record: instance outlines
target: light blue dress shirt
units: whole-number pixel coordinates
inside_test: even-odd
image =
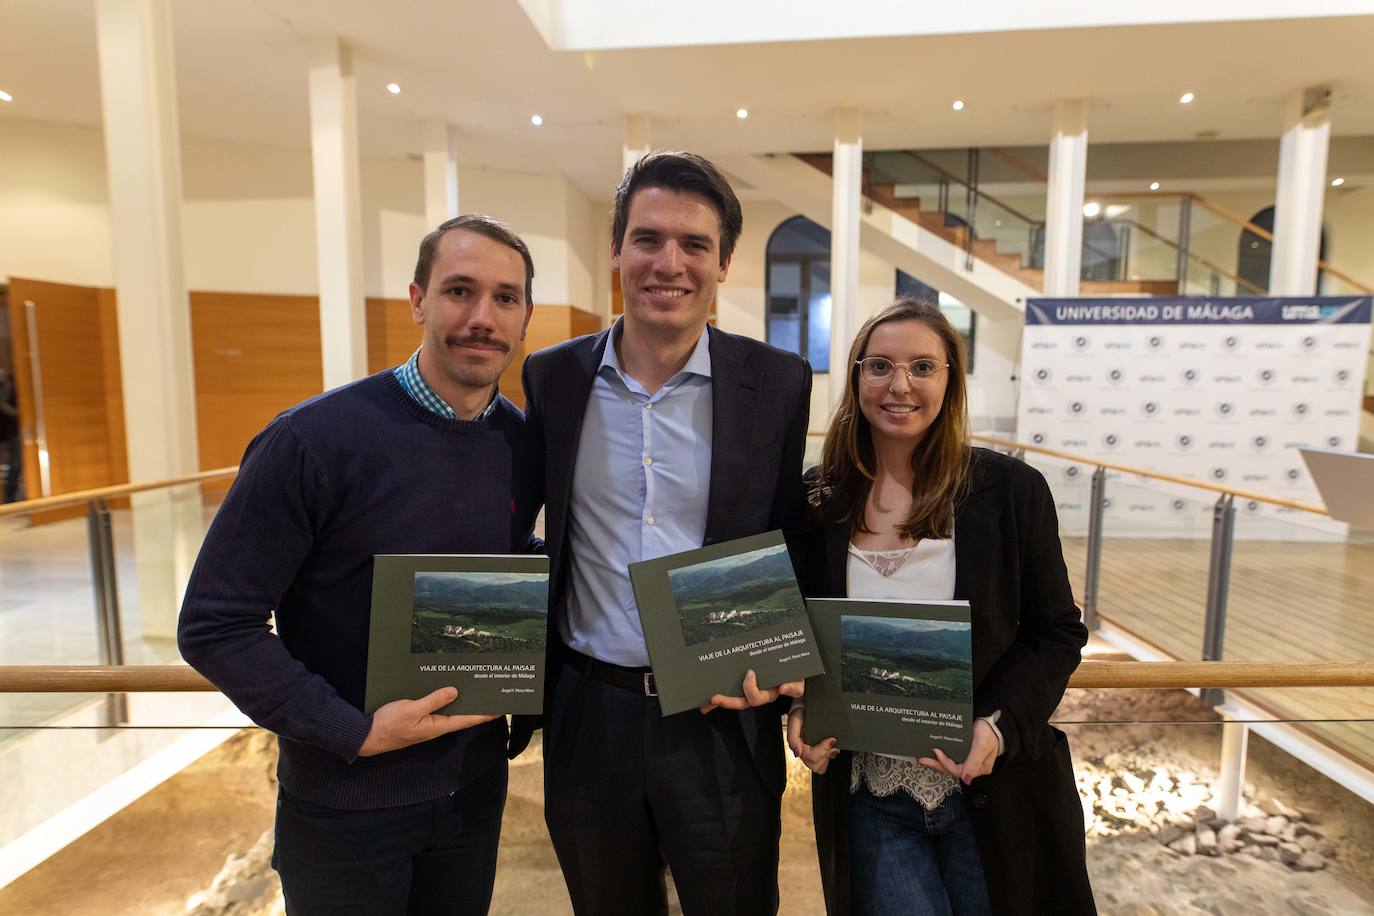
[[[611,333],[586,406],[573,476],[568,527],[571,562],[566,612],[560,623],[562,639],[574,650],[604,661],[631,667],[648,666],[649,658],[628,572],[628,564],[703,546],[709,497],[713,398],[708,335],[704,330],[686,365],[652,395],[620,367],[615,347],[622,328],[618,322]]]

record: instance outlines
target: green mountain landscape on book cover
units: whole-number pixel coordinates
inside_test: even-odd
[[[721,639],[734,639],[751,630],[805,618],[805,604],[796,583],[786,545],[778,545],[671,570],[667,574],[675,601],[685,643],[692,646]]]
[[[966,703],[971,701],[971,629],[969,623],[963,622],[844,615],[841,619],[841,689],[846,692]]]
[[[490,653],[543,651],[545,644],[547,610],[547,575],[534,573],[424,571],[415,573],[411,626],[411,653]]]

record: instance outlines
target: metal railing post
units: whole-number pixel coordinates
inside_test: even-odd
[[[117,666],[125,664],[114,549],[110,512],[104,499],[90,499],[87,516],[88,536],[95,596],[97,637],[101,664]],[[128,694],[112,693],[107,695],[106,720],[111,727],[128,723]]]
[[[1189,255],[1191,220],[1191,197],[1184,196],[1180,199],[1177,266],[1177,295],[1181,296],[1186,295],[1186,287],[1189,262]]]
[[[1090,511],[1083,599],[1083,623],[1091,632],[1101,627],[1098,612],[1098,597],[1103,525],[1105,510],[1105,489],[1106,473],[1105,468],[1098,466],[1091,477]]]
[[[1214,506],[1202,661],[1217,661],[1223,658],[1225,628],[1235,517],[1234,498],[1233,494],[1223,494]],[[1224,702],[1224,692],[1216,687],[1201,690],[1200,699],[1204,705],[1215,706]]]

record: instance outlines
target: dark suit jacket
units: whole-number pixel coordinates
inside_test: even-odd
[[[1065,735],[1048,724],[1088,638],[1071,592],[1058,535],[1057,518],[1050,490],[1040,473],[1019,461],[984,449],[973,449],[970,489],[955,513],[956,598],[969,600],[972,613],[974,708],[979,717],[1000,709],[1004,752],[989,775],[976,779],[966,791],[995,913],[1002,914],[1074,914],[1095,912],[1086,870],[1083,820]],[[841,753],[822,776],[813,777],[813,810],[829,916],[849,914],[849,832],[851,754]],[[812,597],[844,597],[850,526],[813,521],[797,540],[804,595]]]
[[[802,513],[801,463],[809,417],[811,370],[802,358],[754,340],[708,328],[712,373],[713,435],[705,545],[798,524]],[[596,372],[611,334],[609,330],[550,347],[528,357],[523,370],[527,423],[543,443],[546,547],[550,560],[550,646],[559,639],[556,620],[564,609],[570,560],[566,534],[571,490],[583,420]],[[779,795],[785,781],[778,711],[767,707],[739,714],[743,731],[766,784]],[[512,724],[511,757],[525,747],[537,722],[521,717]],[[546,677],[546,699],[552,695],[554,677]],[[711,715],[735,715],[719,710]]]

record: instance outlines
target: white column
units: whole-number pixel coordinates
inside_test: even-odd
[[[324,389],[333,388],[366,375],[366,336],[356,92],[349,49],[334,37],[311,39],[308,77],[310,110]]]
[[[862,164],[862,114],[858,108],[843,108],[836,111],[832,175],[831,264],[830,290],[831,296],[830,389],[832,405],[842,400],[848,374],[849,351],[858,328],[859,239],[861,216]]]
[[[199,468],[189,305],[183,269],[179,140],[169,0],[96,0],[96,20],[117,305],[123,402],[130,482],[145,482],[196,473]],[[139,593],[139,612],[144,636],[173,636],[182,593],[203,532],[198,487],[142,493],[134,498],[133,522]]]
[[[1330,134],[1329,91],[1319,89],[1296,93],[1290,98],[1285,109],[1284,132],[1281,138],[1269,291],[1273,295],[1309,296],[1317,293],[1317,275]]]
[[[1088,134],[1087,125],[1088,104],[1086,100],[1060,100],[1054,107],[1049,159],[1044,252],[1043,294],[1048,297],[1072,297],[1078,295],[1081,265],[1084,195]]]
[[[429,121],[424,124],[424,169],[426,229],[431,230],[459,214],[459,204],[458,161],[455,142],[455,130],[448,124],[441,121]]]
[[[636,162],[650,151],[651,147],[650,138],[650,122],[648,114],[630,114],[625,116],[624,131],[624,140],[622,150],[622,169],[627,170]]]

